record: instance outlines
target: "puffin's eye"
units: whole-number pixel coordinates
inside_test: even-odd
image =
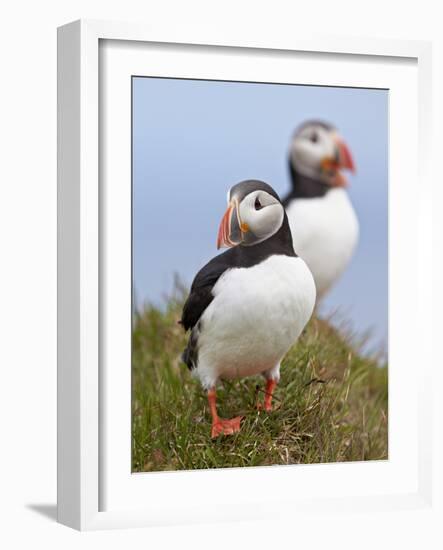
[[[255,205],[254,203],[255,210],[259,210],[263,208],[263,207],[260,201],[258,195],[255,200]]]
[[[310,136],[310,138],[309,138],[311,142],[316,143],[318,140],[318,136],[317,132],[314,131]]]

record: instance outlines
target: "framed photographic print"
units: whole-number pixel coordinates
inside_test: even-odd
[[[430,436],[425,420],[430,414],[429,384],[431,356],[425,324],[429,317],[425,261],[433,253],[423,242],[430,241],[428,155],[430,47],[427,43],[299,36],[277,40],[172,36],[137,25],[81,20],[58,29],[59,326],[58,387],[58,521],[79,529],[89,529],[272,517],[331,506],[367,510],[431,505]]]

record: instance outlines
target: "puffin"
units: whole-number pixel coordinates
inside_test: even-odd
[[[317,300],[321,299],[336,282],[344,271],[350,260],[357,244],[359,233],[359,226],[357,217],[347,192],[348,180],[341,170],[349,170],[355,173],[355,164],[350,150],[334,126],[326,122],[313,120],[304,123],[295,132],[289,150],[289,166],[292,185],[292,189],[283,200],[293,237],[294,250],[305,260],[313,275],[317,291]]]
[[[261,375],[266,379],[265,401],[257,405],[259,409],[272,410],[272,396],[280,377],[281,360],[296,341],[312,315],[316,297],[315,284],[311,273],[305,262],[295,253],[288,218],[280,198],[271,186],[260,180],[245,180],[233,186],[228,193],[228,206],[218,229],[217,249],[224,247],[228,249],[211,260],[196,274],[184,306],[180,322],[185,330],[190,332],[186,348],[182,355],[182,360],[199,380],[207,394],[212,421],[211,436],[229,435],[240,431],[241,416],[225,419],[218,416],[216,402],[216,385],[219,380]]]

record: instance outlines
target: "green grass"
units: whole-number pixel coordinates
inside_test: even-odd
[[[227,418],[244,414],[240,433],[211,440],[210,434],[211,421],[205,393],[179,358],[187,339],[177,321],[180,317],[182,302],[181,293],[169,298],[166,311],[149,306],[135,313],[133,327],[132,386],[133,421],[132,426],[132,466],[134,472],[306,463],[318,463],[386,459],[388,455],[388,377],[387,366],[379,368],[375,360],[362,356],[346,335],[346,330],[337,330],[327,321],[313,318],[297,343],[282,362],[281,380],[275,392],[274,409],[271,413],[256,410],[257,396],[263,392],[264,382],[260,377],[222,383],[217,390],[217,402],[220,415]]]

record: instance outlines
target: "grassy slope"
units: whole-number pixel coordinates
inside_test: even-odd
[[[187,339],[177,321],[181,311],[181,299],[172,297],[165,312],[149,306],[135,315],[133,331],[133,471],[144,471],[249,466],[277,464],[310,463],[381,459],[387,458],[387,367],[377,368],[375,361],[360,356],[339,332],[325,321],[313,318],[297,344],[286,357],[282,365],[282,378],[275,392],[274,411],[270,413],[258,412],[255,407],[257,396],[263,393],[263,379],[257,378],[225,383],[218,388],[219,415],[226,417],[245,415],[240,434],[210,440],[210,418],[206,397],[199,384],[178,359]]]

